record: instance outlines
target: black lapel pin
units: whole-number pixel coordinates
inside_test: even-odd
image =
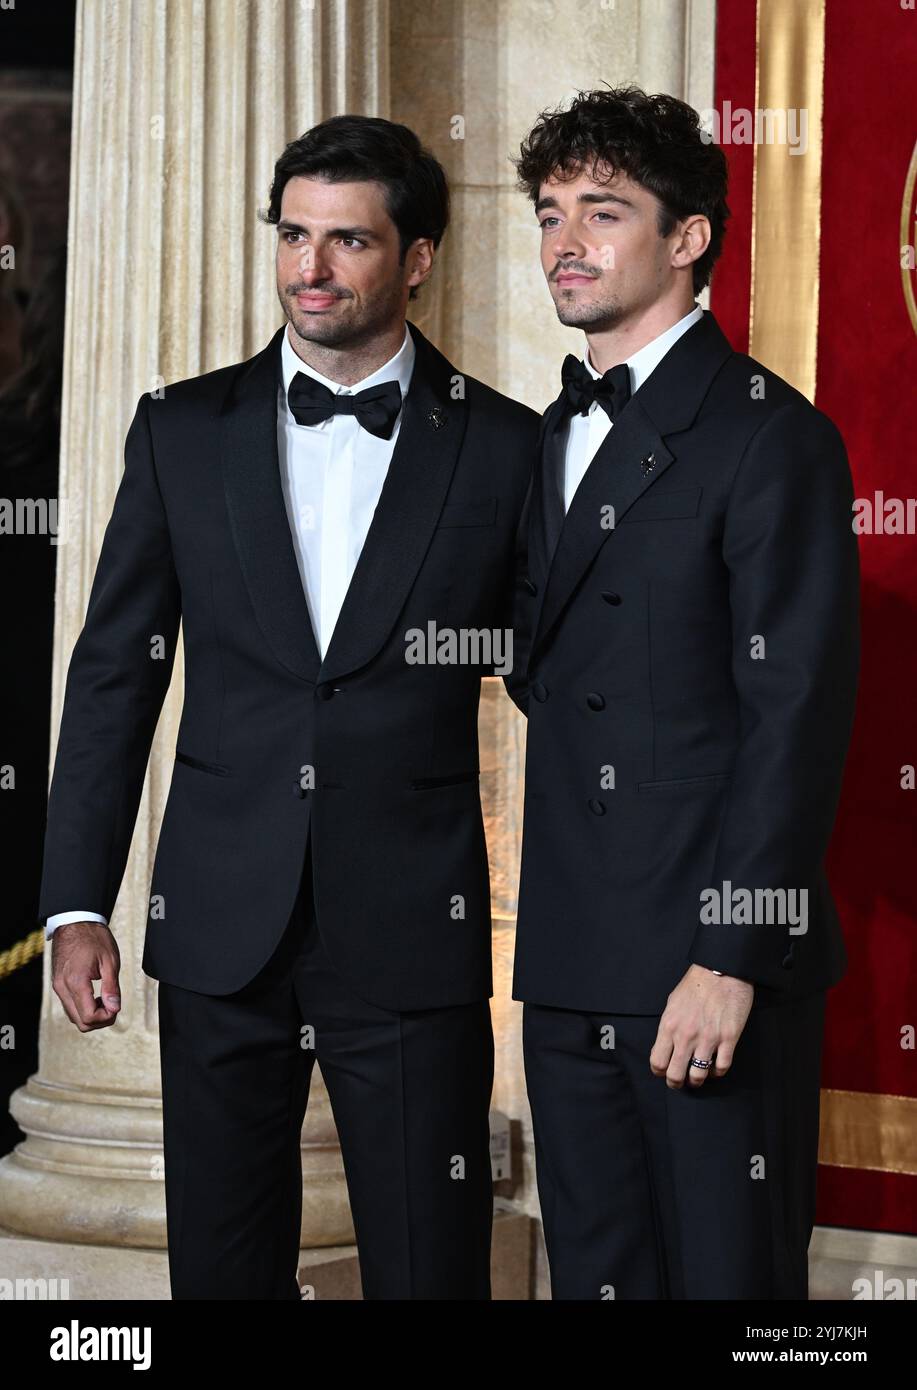
[[[641,465],[642,471],[645,476],[652,472],[655,468],[656,464],[654,453],[650,453],[641,460]]]
[[[445,425],[446,421],[444,413],[440,407],[434,407],[430,412],[428,418],[434,429],[439,430]]]

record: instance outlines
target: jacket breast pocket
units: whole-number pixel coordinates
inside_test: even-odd
[[[419,791],[437,790],[447,787],[479,782],[479,771],[475,770],[467,772],[449,775],[426,777],[412,779],[409,785],[412,790]]]
[[[731,772],[678,779],[672,779],[637,783],[637,793],[671,793],[712,790],[727,786],[731,780]]]
[[[219,776],[232,776],[231,769],[223,765],[202,760],[178,750],[175,751],[175,761],[200,771]]]
[[[621,525],[631,522],[668,519],[687,519],[697,517],[700,500],[703,489],[699,487],[667,490],[659,492],[652,488],[636,501],[619,520]]]
[[[470,502],[447,502],[443,507],[437,528],[456,527],[492,526],[495,522],[497,509],[497,497],[492,497]]]

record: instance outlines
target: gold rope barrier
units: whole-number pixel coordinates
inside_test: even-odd
[[[43,953],[45,940],[43,928],[38,928],[27,936],[10,947],[0,952],[0,979],[10,975],[27,964],[33,959]]]

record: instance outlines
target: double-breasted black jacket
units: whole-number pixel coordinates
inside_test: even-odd
[[[754,981],[757,1003],[775,1002],[833,984],[846,968],[843,938],[823,868],[852,724],[858,665],[858,555],[852,524],[853,486],[842,440],[833,423],[780,377],[730,346],[709,311],[670,350],[620,414],[573,496],[550,567],[546,553],[544,489],[557,486],[565,422],[560,400],[545,412],[537,467],[520,534],[513,696],[528,715],[525,805],[514,996],[537,1003],[585,1010],[656,1014],[692,962]],[[753,921],[742,922],[741,894],[750,894]]]

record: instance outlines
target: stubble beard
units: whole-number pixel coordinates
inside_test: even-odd
[[[613,329],[626,319],[626,310],[622,303],[611,294],[585,302],[578,301],[575,292],[560,289],[555,299],[555,306],[559,321],[563,325],[582,329],[599,331]]]
[[[374,297],[368,304],[364,299],[364,313],[357,319],[345,315],[340,319],[334,319],[331,314],[311,314],[298,308],[293,295],[278,290],[282,309],[294,332],[301,341],[332,350],[355,350],[370,342],[387,320],[387,312],[397,301],[397,290]],[[350,296],[339,296],[346,300]]]

